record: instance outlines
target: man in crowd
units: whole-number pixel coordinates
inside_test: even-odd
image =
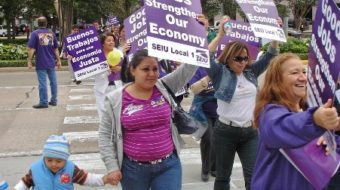
[[[47,21],[46,17],[40,17],[37,19],[38,23],[38,29],[32,32],[31,36],[28,43],[28,68],[31,69],[33,56],[35,53],[35,66],[38,80],[39,84],[39,103],[32,107],[37,109],[42,108],[48,108],[48,105],[55,106],[57,105],[57,81],[56,77],[55,68],[56,62],[59,69],[61,67],[61,63],[59,55],[58,46],[58,42],[56,37],[54,33],[47,29]],[[51,90],[51,98],[48,103],[47,85],[46,76],[48,76],[50,82]]]

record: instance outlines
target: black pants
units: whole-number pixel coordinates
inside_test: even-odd
[[[340,171],[338,171],[333,177],[327,187],[326,190],[340,190]]]
[[[216,160],[215,154],[215,150],[214,150],[212,138],[213,138],[213,128],[215,121],[215,119],[208,118],[208,128],[204,134],[201,139],[200,146],[201,155],[202,167],[202,173],[207,174],[211,171],[215,171],[215,158]]]

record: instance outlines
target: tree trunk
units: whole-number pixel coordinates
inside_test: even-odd
[[[12,31],[13,31],[12,36],[11,34],[12,39],[15,39],[16,33],[16,26],[15,21],[15,17],[14,15],[11,19]]]
[[[223,13],[224,15],[228,15],[231,19],[235,20],[236,19],[237,9],[236,2],[233,0],[224,0],[223,3]]]
[[[65,36],[71,33],[71,29],[73,20],[73,14],[74,0],[68,0],[64,1],[60,0],[55,0],[54,3],[55,8],[57,13],[59,26],[59,40],[63,47],[63,42],[64,36]]]

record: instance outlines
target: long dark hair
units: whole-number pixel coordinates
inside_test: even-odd
[[[132,75],[130,71],[131,68],[134,69],[146,58],[151,56],[148,55],[148,50],[146,49],[142,49],[140,50],[139,50],[135,53],[134,54],[132,59],[128,64],[127,59],[126,55],[123,61],[122,67],[121,78],[124,83],[130,82],[134,82],[134,78]]]

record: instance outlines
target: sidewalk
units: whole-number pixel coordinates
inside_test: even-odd
[[[28,69],[28,67],[0,67],[0,73],[3,72],[35,72],[35,68],[33,67],[32,69]],[[56,71],[68,71],[68,66],[63,66],[59,69],[56,69]]]

